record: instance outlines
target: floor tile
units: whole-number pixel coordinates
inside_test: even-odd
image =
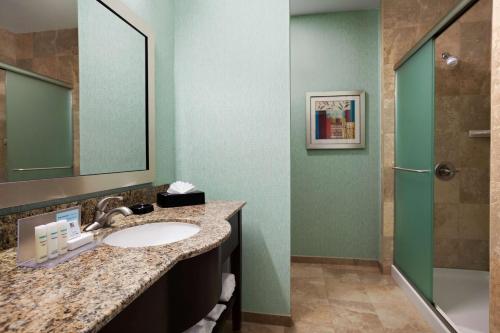
[[[292,278],[291,284],[292,292],[292,301],[314,302],[318,299],[327,300],[327,293],[325,280],[322,278]]]
[[[371,303],[365,302],[339,301],[332,301],[331,304],[333,312],[333,327],[337,329],[359,329],[363,331],[382,331],[383,327],[374,307]]]
[[[293,327],[289,327],[285,329],[285,333],[337,333],[337,331],[330,325],[324,326],[316,324],[312,324],[308,323],[298,322],[299,323],[294,323]]]
[[[324,265],[323,267],[324,277],[327,278],[334,279],[340,282],[349,283],[360,283],[361,281],[359,271],[342,269],[337,266],[329,265]]]
[[[400,304],[380,303],[374,304],[376,312],[384,328],[394,330],[402,330],[408,332],[432,332],[429,326],[420,317],[415,308],[412,308],[412,305],[402,301]]]
[[[318,300],[315,302],[292,302],[292,318],[294,322],[301,322],[320,325],[331,325],[332,321],[332,309],[327,299],[323,300]]]
[[[358,265],[337,265],[292,263],[291,294],[293,327],[285,327],[244,323],[242,333],[359,333],[363,332],[384,333],[431,333],[432,331],[403,292],[390,276],[380,274],[376,267],[369,267]]]
[[[359,274],[360,280],[364,287],[376,285],[377,286],[386,286],[395,285],[394,281],[390,275],[384,275],[378,272],[364,272],[361,274]]]
[[[323,277],[323,268],[321,264],[314,264],[296,263],[292,263],[291,266],[291,276],[292,278],[296,277],[301,278],[307,277],[312,278],[319,278]]]
[[[406,296],[400,288],[394,283],[390,283],[385,285],[373,285],[365,284],[364,289],[369,298],[372,303],[399,303],[403,300],[406,300]]]
[[[360,283],[349,283],[339,282],[338,280],[330,278],[325,278],[327,291],[328,299],[333,300],[339,300],[352,301],[365,302],[369,301],[368,296],[362,284]]]

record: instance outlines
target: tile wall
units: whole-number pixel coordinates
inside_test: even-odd
[[[460,171],[453,179],[446,181],[435,179],[435,217],[434,221],[435,249],[435,267],[483,270],[489,270],[489,206],[490,138],[469,138],[469,130],[490,130],[490,85],[491,37],[491,0],[481,0],[436,39],[435,52],[436,73],[435,162],[449,161]],[[458,66],[453,67],[448,66],[441,58],[443,51],[459,58]]]
[[[491,141],[491,172],[490,195],[491,204],[490,215],[490,332],[500,332],[500,0],[493,0],[492,37],[491,98],[491,128],[492,132]]]
[[[415,44],[421,38],[445,15],[460,1],[458,0],[381,0],[382,46],[382,110],[381,114],[382,170],[382,215],[383,219],[381,241],[380,262],[384,272],[389,273],[393,260],[394,202],[394,177],[392,167],[394,163],[394,149],[395,83],[394,66]]]

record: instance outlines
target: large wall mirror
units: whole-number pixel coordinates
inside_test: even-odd
[[[0,5],[0,208],[137,184],[151,182],[154,175],[154,134],[151,124],[154,116],[154,60],[153,37],[149,28],[118,0],[1,0]]]

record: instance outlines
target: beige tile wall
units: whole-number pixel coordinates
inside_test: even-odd
[[[78,50],[78,29],[71,29],[30,33],[14,34],[6,30],[0,29],[0,61],[24,69],[66,82],[70,83],[73,87],[72,93],[73,131],[73,154],[74,174],[79,176],[79,158],[80,154],[79,149],[79,83]],[[2,84],[5,87],[4,80],[0,74],[0,138],[5,135],[5,104],[2,100],[1,91]],[[1,155],[2,149],[0,149],[0,182],[3,182],[1,169],[5,164],[5,154]]]
[[[11,65],[16,65],[16,38],[14,34],[6,30],[0,29],[0,62],[2,62]]]
[[[500,0],[493,0],[492,56],[491,67],[491,126],[492,131],[491,140],[491,172],[490,195],[491,208],[490,211],[490,332],[500,332]]]
[[[381,131],[383,171],[382,184],[383,200],[383,220],[380,262],[384,272],[389,273],[393,260],[393,241],[394,219],[393,213],[394,203],[393,185],[394,181],[392,167],[394,163],[394,114],[395,110],[394,87],[394,64],[421,38],[452,8],[460,1],[458,0],[381,0],[382,43],[383,51],[382,90],[382,108]]]
[[[73,68],[78,56],[78,34],[77,29],[69,29],[65,30],[49,31],[30,33],[16,34],[16,66],[44,75],[73,84],[74,83]]]
[[[436,103],[435,158],[436,162],[450,161],[461,171],[452,179],[447,181],[435,180],[435,219],[434,223],[435,247],[434,263],[436,267],[489,270],[489,194],[490,140],[486,138],[468,138],[468,130],[490,130],[490,86],[491,34],[491,0],[481,0],[436,39]],[[459,58],[459,64],[451,69],[441,58],[442,52],[447,52]]]
[[[425,29],[421,27],[429,28],[432,24],[428,23],[431,18],[436,21],[458,2],[458,0],[435,1],[391,0],[381,0],[382,13],[383,63],[383,112],[382,116],[383,164],[384,175],[383,184],[383,216],[384,220],[382,234],[383,238],[380,262],[388,273],[392,260],[393,222],[393,196],[392,189],[393,185],[392,174],[389,170],[393,163],[394,129],[394,74],[392,70],[394,63],[405,53],[407,48],[416,41]],[[493,4],[492,54],[491,81],[491,134],[490,215],[490,333],[500,333],[500,0],[492,0]],[[410,8],[428,4],[427,8],[435,6],[435,10],[431,12],[428,18],[420,18],[416,14],[414,19]],[[399,32],[397,26],[402,26]]]

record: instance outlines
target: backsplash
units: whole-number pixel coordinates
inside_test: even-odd
[[[0,251],[17,246],[17,237],[16,232],[18,219],[46,213],[79,205],[82,207],[81,211],[81,215],[82,226],[91,223],[93,218],[97,202],[104,197],[111,195],[119,195],[124,197],[124,203],[114,202],[110,203],[110,208],[114,208],[121,205],[128,206],[139,203],[152,203],[156,202],[156,194],[167,190],[169,185],[151,186],[143,187],[123,188],[105,192],[91,194],[84,197],[72,198],[66,198],[72,201],[63,200],[53,203],[49,203],[44,207],[25,206],[19,209],[15,208],[7,210],[0,211],[3,216],[0,216]]]

